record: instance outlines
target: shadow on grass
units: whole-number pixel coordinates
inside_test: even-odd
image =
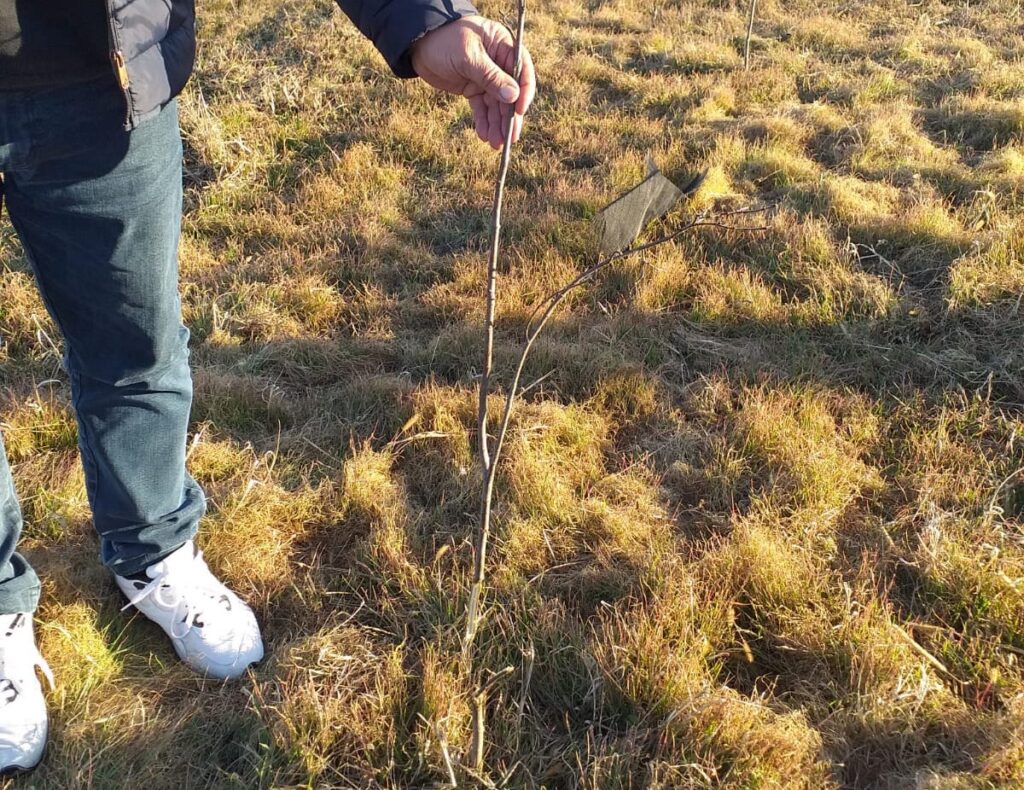
[[[895,305],[882,317],[850,309],[829,321],[806,321],[792,314],[770,320],[710,313],[694,291],[682,287],[665,310],[641,313],[630,305],[640,279],[632,269],[613,269],[584,294],[580,312],[553,320],[525,371],[529,401],[588,402],[615,376],[638,374],[664,385],[660,406],[665,413],[684,405],[691,389],[713,376],[724,376],[733,388],[769,383],[864,394],[883,413],[916,395],[937,406],[950,394],[985,390],[991,402],[1011,409],[1024,403],[1024,366],[1019,353],[1024,322],[1010,299],[971,309],[950,310],[943,304],[951,265],[965,250],[947,236],[925,231],[903,234],[867,223],[849,228],[852,241],[877,247],[881,231],[886,235],[885,261],[860,255],[852,266],[896,291]],[[451,274],[441,258],[477,247],[487,224],[487,208],[475,208],[453,223],[451,215],[420,213],[382,253],[395,259],[387,270],[367,271],[339,260],[335,274],[337,288],[380,281],[393,297],[391,335],[368,339],[339,326],[331,337],[217,346],[208,342],[212,327],[194,326],[196,374],[195,425],[208,424],[235,443],[278,453],[283,467],[317,466],[320,477],[336,480],[359,447],[387,450],[416,411],[415,394],[438,383],[471,393],[480,364],[482,331],[476,322],[454,320],[417,299],[427,286]],[[56,605],[89,604],[110,647],[125,655],[121,692],[151,694],[157,712],[128,737],[100,721],[84,724],[72,716],[54,722],[55,772],[78,766],[75,777],[43,773],[38,777],[71,786],[86,776],[95,786],[123,786],[126,780],[146,776],[150,761],[183,761],[192,786],[271,786],[294,755],[273,752],[265,722],[251,707],[247,689],[212,690],[182,673],[156,627],[136,621],[126,625],[113,587],[95,560],[95,541],[82,534],[30,554],[49,584],[47,595]],[[287,554],[308,584],[295,583],[269,598],[262,613],[272,654],[294,639],[313,636],[334,617],[378,635],[393,645],[420,645],[457,627],[463,603],[424,581],[438,571],[458,575],[474,520],[475,483],[456,468],[409,449],[394,462],[409,498],[395,525],[395,546],[418,585],[403,586],[369,543],[374,527],[369,521],[354,529],[329,519],[309,525]],[[594,731],[597,681],[585,655],[585,639],[602,606],[642,596],[649,568],[625,558],[601,565],[584,545],[567,557],[564,568],[545,571],[529,586],[527,606],[511,597],[497,602],[521,614],[552,610],[558,615],[520,625],[540,647],[529,716],[566,728],[531,755],[538,774],[580,746],[572,738]],[[620,430],[611,437],[609,465],[637,458],[667,480],[661,492],[681,545],[695,555],[749,508],[758,480],[736,477],[729,500],[713,498],[724,486],[705,472],[703,450],[666,440],[667,427],[654,420],[648,430]],[[899,729],[917,725],[904,717],[855,736],[868,746],[847,758],[842,781],[854,787],[907,771],[888,757],[898,753],[920,767],[976,768],[968,747],[986,725],[984,717],[935,734],[935,749],[913,754],[901,748]],[[680,245],[703,261],[754,275],[783,306],[815,301],[817,291],[785,261],[785,238],[703,234]],[[722,679],[748,694],[770,685],[783,691],[806,682],[806,669],[821,659],[754,645],[767,660],[727,667]],[[647,713],[638,704],[603,711],[602,738],[622,735],[626,747],[654,753],[656,743],[629,744],[627,736]],[[504,380],[515,363],[523,328],[521,316],[500,326],[496,364]],[[831,209],[815,195],[780,189],[803,218],[824,216]],[[432,263],[410,277],[403,265],[426,234]],[[362,257],[371,241],[352,232],[343,238],[337,257]],[[2,367],[4,376],[38,376],[43,372],[32,359],[13,359]],[[415,701],[393,713],[408,738]],[[595,85],[595,97],[613,102],[627,99],[612,86]],[[316,160],[339,140],[301,142]],[[271,236],[246,240],[257,255],[281,241]],[[412,479],[413,463],[432,465],[428,484]],[[514,661],[519,645],[508,643],[493,667]],[[527,220],[513,220],[512,247],[526,235]],[[445,545],[460,561],[445,566],[435,557]],[[204,164],[196,160],[194,190],[204,188]],[[272,659],[256,676],[272,682],[276,671]],[[330,591],[312,607],[303,593]],[[691,464],[688,476],[672,473],[680,459]],[[257,35],[275,39],[279,21]],[[414,754],[398,755],[412,774]],[[572,214],[581,207],[571,201],[561,208]],[[425,174],[442,165],[425,161]],[[137,678],[155,672],[152,683]]]

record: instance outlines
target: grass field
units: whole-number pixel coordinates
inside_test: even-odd
[[[531,5],[526,33],[542,80],[539,97],[509,177],[497,364],[507,376],[532,305],[593,257],[593,215],[644,175],[648,153],[679,183],[706,166],[710,177],[689,209],[777,202],[761,235],[706,230],[608,271],[560,310],[526,370],[533,386],[515,420],[499,485],[488,618],[477,640],[481,667],[499,673],[488,709],[487,777],[513,788],[983,788],[1024,786],[1024,13],[1016,1],[762,0],[748,73],[741,65],[746,3],[727,0],[555,0]],[[181,284],[197,379],[189,466],[211,499],[201,543],[212,566],[253,604],[265,628],[269,658],[246,682],[221,688],[184,670],[155,627],[120,613],[121,600],[97,559],[56,333],[39,301],[9,225],[0,230],[3,430],[27,520],[24,549],[46,580],[38,628],[59,685],[51,695],[52,743],[44,767],[11,787],[431,787],[446,783],[445,750],[456,762],[468,746],[474,678],[458,659],[478,495],[474,402],[480,360],[486,239],[497,155],[474,139],[465,104],[392,79],[380,59],[328,0],[202,2],[199,65],[181,105],[187,164]],[[486,13],[510,18],[508,2],[484,4]]]

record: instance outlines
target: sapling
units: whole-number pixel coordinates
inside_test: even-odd
[[[715,214],[699,213],[653,240],[637,245],[634,239],[622,249],[598,256],[598,260],[548,296],[536,307],[528,322],[525,340],[511,380],[507,388],[500,420],[492,440],[488,430],[488,403],[492,383],[498,270],[504,190],[510,164],[515,112],[510,108],[505,120],[504,139],[494,193],[487,274],[484,329],[485,335],[484,359],[480,380],[477,427],[482,480],[482,488],[477,531],[474,542],[473,572],[462,643],[463,659],[472,668],[474,640],[481,624],[496,474],[527,359],[536,340],[567,295],[593,279],[595,275],[620,261],[668,243],[695,229],[709,227],[738,230],[764,230],[758,227],[730,225],[727,218],[758,213],[766,210],[744,208]],[[486,727],[485,712],[488,694],[498,680],[511,672],[507,667],[487,680],[480,678],[472,698],[472,739],[463,764],[468,773],[479,780],[482,775]],[[513,74],[518,78],[521,67],[525,18],[525,0],[519,0]],[[690,182],[679,194],[688,195],[697,189],[703,181],[703,174]],[[525,703],[525,691],[519,707],[520,717]]]

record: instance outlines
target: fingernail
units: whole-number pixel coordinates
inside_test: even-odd
[[[513,86],[505,85],[499,91],[500,98],[506,103],[511,103],[518,97],[518,91]]]

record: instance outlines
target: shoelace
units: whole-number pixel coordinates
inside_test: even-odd
[[[188,566],[174,569],[177,585],[176,615],[171,625],[170,637],[183,640],[198,624],[202,628],[205,624],[199,620],[207,611],[200,603],[191,598],[195,597],[209,598],[215,605],[212,609],[223,611],[225,607],[217,606],[226,597],[216,588],[211,589],[211,582],[218,584],[209,572],[205,564],[202,551],[197,551]],[[165,568],[160,574],[129,598],[128,602],[120,611],[125,611],[141,602],[161,588],[172,571]],[[184,625],[184,630],[178,633],[178,625]]]
[[[25,691],[22,681],[6,676],[6,659],[5,650],[0,646],[0,708],[12,703]],[[37,648],[33,645],[34,654],[31,658],[33,667],[38,668],[46,679],[51,690],[55,688],[55,678],[49,665],[39,652]]]

